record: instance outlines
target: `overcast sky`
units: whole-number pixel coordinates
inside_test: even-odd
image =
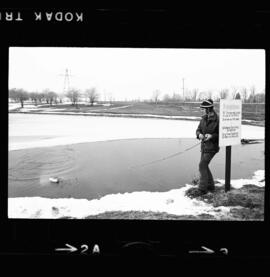
[[[109,98],[109,94],[117,100],[134,99],[150,99],[155,89],[159,89],[164,94],[182,93],[183,77],[185,89],[190,90],[197,88],[200,92],[211,90],[215,93],[224,88],[228,89],[255,86],[257,92],[261,92],[265,87],[265,50],[204,49],[172,49],[98,48],[26,47],[11,47],[9,59],[9,88],[22,88],[28,91],[41,91],[47,88],[61,94],[64,88],[64,76],[66,68],[71,72],[70,86],[81,90],[88,88],[95,87],[103,99],[106,93]]]

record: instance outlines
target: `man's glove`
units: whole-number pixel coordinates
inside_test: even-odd
[[[203,140],[204,139],[204,135],[203,134],[199,134],[198,138],[200,139],[198,140]]]
[[[210,134],[206,134],[205,137],[205,141],[207,141],[212,138],[212,135]]]

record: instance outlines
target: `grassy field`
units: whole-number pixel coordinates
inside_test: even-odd
[[[170,103],[163,103],[161,102],[157,104],[150,102],[112,102],[111,106],[103,106],[104,103],[100,103],[96,105],[92,106],[86,103],[84,104],[81,103],[76,106],[72,106],[70,103],[58,105],[39,105],[36,110],[32,110],[31,112],[44,112],[46,111],[51,112],[55,111],[59,112],[59,109],[61,109],[61,113],[71,112],[76,113],[92,113],[111,114],[115,115],[119,114],[136,114],[140,116],[147,114],[163,116],[188,116],[201,117],[200,107],[199,109],[200,102]],[[246,103],[242,105],[242,119],[256,121],[256,125],[264,126],[265,118],[265,104],[246,104]],[[219,114],[219,104],[215,102],[215,109]],[[20,112],[20,108],[17,109],[12,112]],[[25,104],[25,108],[27,108],[27,104]]]

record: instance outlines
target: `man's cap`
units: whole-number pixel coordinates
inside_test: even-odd
[[[206,99],[208,100],[204,100],[200,105],[200,108],[209,108],[215,106],[213,104],[213,100],[211,99]]]

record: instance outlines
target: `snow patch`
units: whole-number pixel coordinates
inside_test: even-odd
[[[260,187],[264,187],[265,185],[265,171],[263,170],[259,170],[255,172],[253,177],[251,178],[253,179],[243,179],[231,180],[231,186],[236,189],[239,189],[246,185],[254,185]],[[218,179],[216,180],[220,182],[219,184],[216,184],[216,186],[222,186],[225,184],[225,180],[223,179]]]
[[[106,212],[119,211],[135,211],[164,212],[176,215],[191,215],[196,216],[205,213],[214,216],[217,220],[229,216],[231,207],[223,207],[225,206],[213,207],[212,205],[196,199],[191,199],[184,194],[192,185],[187,184],[179,189],[175,189],[165,192],[154,192],[142,191],[138,192],[113,194],[107,195],[99,199],[92,200],[68,198],[52,199],[40,197],[8,198],[8,214],[9,218],[41,218],[54,219],[64,217],[81,218]],[[264,170],[257,170],[251,180],[245,180],[248,184],[252,183],[261,187],[264,176]],[[246,183],[242,180],[232,180],[233,185],[241,187]]]
[[[21,104],[19,103],[9,103],[9,111],[11,111],[21,107]]]

